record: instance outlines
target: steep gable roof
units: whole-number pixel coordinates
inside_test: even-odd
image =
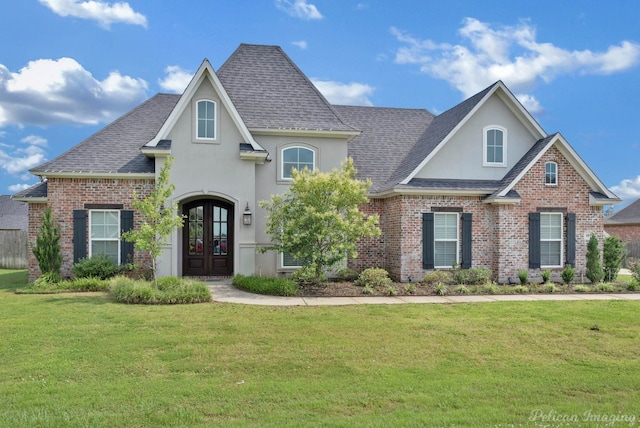
[[[382,185],[388,181],[391,175],[435,117],[425,109],[409,109],[351,106],[333,106],[347,124],[363,131],[360,135],[351,140],[348,146],[348,155],[353,158],[360,179],[369,178],[373,181],[370,191],[375,192]]]
[[[328,131],[347,131],[351,132],[358,131],[343,122],[336,112],[334,108],[283,51],[279,46],[272,46],[241,44],[216,73],[248,128],[261,129],[321,130]]]
[[[620,211],[615,213],[609,217],[605,219],[605,224],[640,224],[640,198],[634,202]]]
[[[72,173],[83,174],[142,174],[154,172],[154,162],[140,152],[140,148],[154,137],[178,101],[180,95],[158,94],[143,103],[59,156],[30,170],[35,175],[54,176],[58,174],[68,174]]]

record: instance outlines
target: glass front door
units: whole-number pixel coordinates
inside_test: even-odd
[[[183,211],[186,217],[183,238],[183,274],[197,276],[220,275],[231,275],[233,271],[233,205],[217,200],[200,200],[185,205]]]

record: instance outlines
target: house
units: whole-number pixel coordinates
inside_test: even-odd
[[[0,195],[0,230],[21,230],[26,231],[28,227],[28,206],[26,203],[12,199],[10,195]]]
[[[10,195],[0,195],[0,268],[13,269],[23,269],[27,267],[27,239],[28,217],[28,205],[23,202],[13,200]]]
[[[117,261],[145,261],[132,245],[119,240],[120,232],[136,226],[137,217],[130,206],[134,189],[141,198],[148,194],[164,160],[170,155],[175,159],[170,178],[175,187],[173,198],[186,218],[184,227],[174,233],[159,262],[160,275],[204,276],[241,274],[278,275],[296,270],[296,261],[285,254],[261,253],[256,250],[271,240],[265,232],[266,214],[257,203],[289,188],[292,167],[334,170],[350,155],[361,178],[371,178],[370,203],[360,208],[365,212],[380,214],[381,237],[361,240],[358,258],[348,261],[352,268],[383,267],[398,281],[420,280],[426,271],[453,266],[490,268],[495,278],[504,282],[520,269],[561,271],[567,263],[584,270],[587,239],[592,233],[603,239],[603,206],[619,202],[559,133],[547,134],[501,81],[437,116],[425,110],[331,105],[280,47],[242,44],[216,72],[205,59],[182,95],[158,94],[58,157],[31,170],[43,182],[14,196],[29,203],[30,241],[46,205],[50,205],[61,226],[65,275],[70,275],[72,264],[80,258],[103,252]],[[29,278],[38,276],[37,262],[29,260]]]
[[[612,236],[616,236],[620,238],[622,242],[626,244],[627,252],[628,250],[627,258],[640,259],[640,198],[628,206],[610,216],[605,218],[604,227],[606,233]]]

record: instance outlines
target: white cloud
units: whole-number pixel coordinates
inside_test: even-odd
[[[627,179],[623,179],[619,184],[611,187],[611,191],[615,193],[619,197],[623,200],[634,200],[640,198],[640,174],[634,178]]]
[[[319,12],[315,5],[307,3],[307,0],[275,0],[276,7],[284,11],[291,16],[307,20],[322,19],[323,15]]]
[[[19,176],[24,179],[25,173],[30,169],[42,163],[46,160],[46,153],[42,148],[36,145],[30,145],[25,148],[19,148],[8,151],[0,150],[0,168],[4,169],[6,172],[12,175]]]
[[[20,141],[29,145],[33,145],[41,147],[47,147],[48,143],[47,140],[41,137],[34,135],[29,135]]]
[[[620,72],[635,66],[640,62],[640,44],[624,41],[601,52],[567,50],[545,42],[538,42],[535,27],[524,21],[514,26],[504,26],[493,28],[488,24],[472,18],[465,18],[459,32],[463,42],[454,45],[437,43],[431,40],[421,40],[392,27],[391,32],[402,45],[396,51],[395,62],[401,64],[416,64],[420,66],[421,71],[434,77],[448,81],[467,98],[498,80],[502,80],[512,91],[519,93],[518,97],[525,107],[530,106],[534,109],[541,110],[540,104],[529,92],[541,81],[547,83],[559,75],[572,73],[585,74],[608,74]]]
[[[107,78],[101,81],[96,79],[75,60],[63,57],[57,60],[41,59],[30,62],[18,72],[12,72],[0,63],[0,128],[9,124],[30,124],[43,126],[55,123],[78,124],[96,124],[112,120],[135,105],[147,98],[146,94],[147,84],[144,80],[121,75],[118,71],[111,72]]]
[[[8,190],[12,193],[16,193],[26,189],[32,186],[33,185],[27,184],[16,184],[8,186]]]
[[[41,3],[50,9],[55,13],[63,17],[70,16],[83,19],[93,20],[97,21],[99,25],[107,29],[114,23],[122,23],[140,25],[147,28],[147,18],[143,15],[134,11],[128,3],[124,2],[119,2],[112,4],[106,2],[93,0],[86,1],[74,0],[40,0]]]
[[[351,83],[347,84],[338,82],[321,80],[312,78],[311,81],[326,98],[331,104],[346,105],[350,105],[373,106],[372,102],[367,98],[372,95],[375,89],[368,85],[360,83]]]
[[[303,50],[306,50],[308,47],[308,45],[307,41],[303,40],[299,40],[301,41],[296,41],[292,42],[293,45],[298,47]]]
[[[190,82],[193,76],[193,73],[178,66],[167,66],[165,69],[165,73],[168,75],[163,79],[158,81],[161,87],[165,90],[175,93],[182,93],[186,88]]]

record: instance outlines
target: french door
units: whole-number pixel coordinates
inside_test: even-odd
[[[185,205],[183,211],[186,217],[183,238],[183,276],[233,275],[233,205],[223,201],[207,199],[191,202]]]

